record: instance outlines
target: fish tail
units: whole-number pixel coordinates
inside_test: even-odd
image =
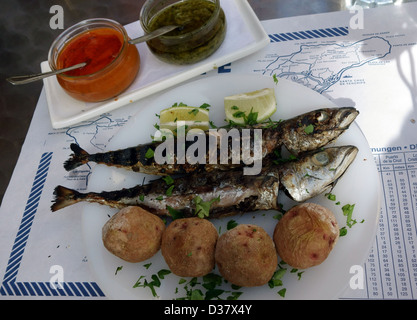
[[[54,212],[61,209],[81,201],[83,200],[83,194],[75,190],[64,187],[59,185],[55,188],[54,193],[55,199],[52,201],[54,202],[51,207],[51,210]]]
[[[87,163],[89,160],[89,154],[78,145],[74,143],[73,142],[70,146],[71,150],[74,152],[71,156],[64,164],[64,168],[68,171],[70,171],[82,165]]]

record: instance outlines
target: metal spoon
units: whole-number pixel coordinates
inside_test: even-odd
[[[12,84],[15,85],[19,85],[28,83],[43,79],[50,76],[55,75],[66,72],[72,70],[84,67],[84,66],[88,63],[84,62],[79,64],[66,68],[48,72],[35,74],[19,76],[15,76],[7,78],[6,80]]]
[[[149,40],[160,36],[174,30],[175,29],[179,28],[183,28],[182,26],[168,25],[155,30],[149,33],[137,38],[130,40],[129,41],[130,44],[135,44],[147,41]]]
[[[84,67],[88,62],[84,62],[79,64],[66,68],[48,72],[28,75],[10,77],[6,79],[9,82],[14,85],[19,85],[28,83],[43,79],[47,77],[55,75],[66,72],[72,70]],[[147,41],[162,35],[180,27],[181,26],[174,26],[165,26],[154,31],[137,38],[129,40],[129,44],[135,44]]]

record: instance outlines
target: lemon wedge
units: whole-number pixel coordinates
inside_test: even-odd
[[[277,111],[277,104],[274,89],[270,88],[265,88],[260,90],[228,96],[224,98],[224,103],[226,118],[227,121],[231,121],[235,123],[243,125],[246,124],[253,124],[256,122],[263,122],[272,116]]]
[[[165,109],[160,112],[160,129],[168,129],[175,132],[179,124],[180,120],[182,125],[186,124],[186,131],[197,128],[204,130],[209,130],[209,112],[208,108],[187,106],[182,105],[180,106],[176,106]]]

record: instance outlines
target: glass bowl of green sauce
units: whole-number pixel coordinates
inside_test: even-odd
[[[226,17],[220,5],[220,0],[148,0],[141,9],[140,18],[141,26],[146,34],[161,27],[169,25],[178,25],[178,28],[160,37],[147,41],[147,44],[150,50],[156,57],[165,62],[180,65],[193,64],[202,60],[213,54],[220,46],[225,38],[226,30]]]

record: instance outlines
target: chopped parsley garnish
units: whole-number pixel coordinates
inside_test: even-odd
[[[206,109],[210,108],[210,104],[206,103],[204,103],[198,108]]]
[[[268,285],[271,288],[273,288],[277,286],[281,286],[283,285],[282,278],[285,274],[287,270],[288,269],[284,268],[280,267],[273,275],[271,279],[269,280]]]
[[[166,195],[169,196],[171,196],[174,188],[174,185],[171,185],[166,191]]]
[[[170,185],[174,183],[174,179],[170,176],[168,176],[170,175],[166,176],[162,178],[166,183],[168,185]]]
[[[220,201],[220,197],[215,198],[209,201],[203,201],[201,197],[200,196],[196,196],[193,200],[194,204],[196,205],[195,210],[195,215],[196,215],[200,218],[204,218],[209,216],[209,213],[211,205],[215,202],[219,202]]]
[[[343,227],[339,229],[339,237],[345,236],[347,234],[347,230],[346,227]]]
[[[297,157],[291,154],[289,154],[288,158],[284,158],[281,153],[281,150],[277,149],[275,151],[274,149],[274,154],[275,158],[273,159],[273,163],[277,165],[285,163],[291,161],[297,160]]]
[[[236,111],[238,112],[233,113],[233,117],[237,118],[241,118],[245,117],[245,112],[241,111]],[[232,109],[237,110],[239,109],[235,106],[233,107],[232,108]],[[237,109],[234,109],[235,108]]]
[[[270,118],[269,117],[267,122],[264,122],[268,124],[263,128],[268,129],[274,129],[278,128],[281,123],[281,122],[285,121],[283,120],[274,121]]]
[[[145,276],[140,276],[137,281],[133,286],[133,288],[141,287],[146,288],[146,287],[150,289],[153,296],[154,297],[158,297],[156,292],[155,287],[160,287],[161,283],[158,277],[155,274],[151,276],[152,280],[153,281],[149,282],[145,279]],[[144,281],[142,284],[142,279],[144,279]]]
[[[270,280],[269,280],[268,285],[271,289],[275,289],[274,288],[283,286],[283,282],[282,279],[287,272],[286,262],[282,261],[278,263],[278,268],[275,272]],[[300,280],[302,275],[305,271],[300,271],[296,268],[292,268],[289,273],[296,273],[297,275],[298,280]],[[286,288],[283,288],[278,291],[277,290],[277,294],[284,298],[286,293]]]
[[[166,207],[169,213],[173,220],[183,218],[183,214],[182,212],[171,207],[167,205]]]
[[[166,191],[166,195],[169,196],[173,195],[172,194],[172,192],[174,188],[174,179],[170,176],[166,176],[162,178],[169,187]]]
[[[310,124],[304,128],[305,133],[308,134],[312,134],[314,132],[314,128],[313,124]]]
[[[329,192],[330,193],[326,193],[325,195],[328,199],[332,201],[336,201],[336,195],[333,194]]]
[[[286,293],[286,288],[284,288],[282,289],[277,292],[280,296],[284,298]]]
[[[147,159],[150,159],[154,157],[154,150],[153,150],[150,148],[149,147],[145,155],[146,160]]]
[[[239,290],[241,287],[231,285],[231,290],[225,290],[219,288],[222,284],[226,282],[223,277],[214,273],[210,273],[200,278],[195,277],[188,281],[188,283],[186,279],[181,278],[177,284],[182,285],[185,291],[185,296],[177,299],[178,300],[211,300],[215,299],[220,300],[226,299],[227,300],[237,300],[241,296],[243,292],[237,291],[231,291],[234,290]],[[225,297],[221,296],[225,294],[229,295]],[[178,294],[178,287],[175,293]]]
[[[156,274],[151,275],[151,277],[152,281],[148,282],[148,280],[144,278],[146,277],[141,275],[133,286],[133,288],[141,287],[150,289],[153,296],[154,297],[158,297],[157,293],[156,292],[155,287],[159,288],[161,284],[160,280],[164,279],[165,276],[171,273],[171,271],[166,269],[162,269]],[[148,270],[150,263],[147,267],[145,266]],[[143,284],[142,282],[143,279]]]
[[[282,217],[284,215],[281,213],[277,213],[277,214],[273,216],[273,218],[279,221]]]
[[[119,266],[119,268],[118,266],[115,272],[115,275],[117,275],[117,273],[123,269],[123,266]]]
[[[232,106],[231,108],[232,110],[236,110],[237,111],[233,113],[233,117],[238,118],[243,118],[244,122],[243,126],[248,125],[253,125],[257,124],[258,112],[253,112],[253,107],[247,116],[245,112],[238,110],[240,109],[236,106]],[[231,120],[228,120],[230,128],[231,127],[242,126],[241,124],[237,124],[237,123]]]
[[[351,227],[357,223],[358,223],[356,219],[353,219],[353,211],[355,207],[355,204],[347,204],[342,207],[342,210],[343,214],[346,218],[346,225],[347,226],[341,228],[339,230],[339,237],[344,236],[347,234],[347,230],[348,230],[346,227],[352,228]],[[364,219],[359,223],[363,223],[365,221]]]
[[[253,110],[252,108],[250,112],[249,114],[245,119],[245,124],[249,125],[253,125],[257,124],[258,112],[253,112],[252,110]]]
[[[355,205],[353,205],[347,204],[342,207],[343,215],[346,216],[347,222],[346,220],[347,225],[349,228],[353,226],[353,225],[357,223],[356,219],[352,219],[353,212]]]
[[[179,103],[175,103],[171,106],[173,107],[177,107],[188,106],[188,105],[181,102]]]
[[[157,274],[160,279],[164,279],[165,276],[171,274],[171,271],[166,269],[161,269],[161,270],[157,272]]]
[[[239,224],[234,220],[230,220],[229,222],[228,220],[227,226],[227,230],[230,230],[237,226]]]
[[[198,108],[195,108],[188,112],[189,114],[193,114],[195,117],[197,115],[199,111]]]

